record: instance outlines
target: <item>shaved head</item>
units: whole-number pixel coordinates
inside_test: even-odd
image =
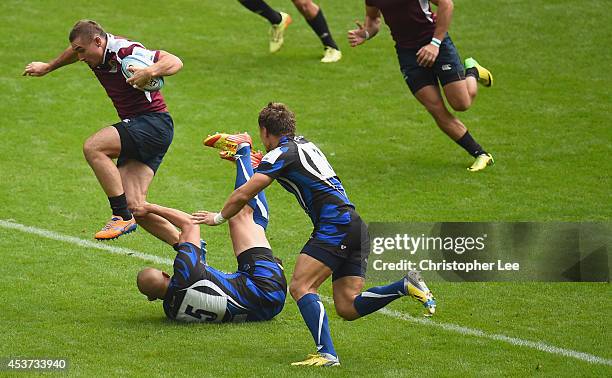
[[[147,268],[140,271],[137,276],[137,285],[140,292],[146,296],[151,301],[158,299],[163,299],[166,293],[169,284],[170,278],[168,274],[160,270],[153,268]]]

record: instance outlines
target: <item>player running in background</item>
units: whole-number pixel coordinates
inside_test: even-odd
[[[347,320],[354,320],[378,310],[398,298],[409,295],[424,304],[428,315],[434,314],[436,304],[432,294],[417,272],[411,271],[403,278],[386,286],[374,287],[362,292],[369,253],[369,239],[367,227],[349,200],[339,179],[323,153],[311,142],[300,136],[295,136],[296,128],[294,115],[284,104],[270,103],[259,114],[260,135],[267,152],[251,179],[233,192],[219,213],[201,211],[193,214],[196,222],[211,225],[221,224],[227,219],[231,219],[259,192],[276,180],[287,190],[295,195],[298,201],[312,220],[314,230],[297,259],[289,289],[315,342],[317,353],[292,365],[339,366],[339,360],[332,341],[327,316],[322,302],[317,293],[319,287],[331,274],[335,309],[339,316]],[[249,155],[251,139],[240,135],[215,134],[205,139],[206,145],[242,155]]]
[[[137,89],[146,85],[154,77],[174,75],[182,68],[182,61],[170,53],[160,50],[147,50],[142,44],[106,33],[97,22],[89,20],[81,20],[75,24],[69,35],[70,46],[56,58],[48,63],[32,62],[26,65],[24,75],[43,76],[63,66],[81,61],[87,64],[96,76],[112,101],[121,121],[98,131],[86,140],[83,147],[84,155],[108,198],[112,212],[111,219],[102,230],[95,234],[95,238],[101,240],[113,239],[137,229],[136,222],[152,234],[171,245],[178,243],[178,232],[166,219],[153,214],[134,218],[129,209],[140,206],[145,202],[147,190],[173,139],[173,120],[169,114],[161,92],[147,92]],[[156,63],[146,68],[130,68],[134,75],[126,81],[121,72],[121,59],[133,54],[141,56]],[[118,157],[116,167],[113,160]]]
[[[324,55],[320,61],[324,63],[331,63],[339,61],[342,56],[341,51],[333,39],[322,10],[320,7],[311,0],[292,0],[295,6],[302,15],[321,41],[324,47]],[[279,12],[273,9],[263,0],[239,0],[243,6],[267,19],[271,23],[269,48],[271,53],[279,51],[283,44],[284,40],[284,32],[292,20],[289,14],[283,12]]]
[[[348,32],[349,44],[354,47],[363,43],[378,33],[381,21],[381,13],[390,29],[393,38],[402,74],[412,93],[430,113],[433,117],[440,129],[476,159],[468,171],[479,171],[494,163],[492,155],[487,152],[476,142],[462,122],[448,111],[440,92],[439,81],[449,105],[456,111],[465,111],[470,108],[477,94],[479,82],[489,88],[493,83],[493,78],[490,72],[481,66],[472,58],[465,59],[465,69],[454,45],[447,32],[450,26],[453,10],[453,0],[431,0],[437,7],[437,16],[432,11],[428,0],[366,0],[366,16],[364,25],[357,24],[359,28]]]
[[[268,219],[267,204],[264,193],[260,192],[228,223],[235,256],[238,262],[238,271],[230,274],[221,272],[206,264],[206,252],[205,243],[200,241],[200,226],[193,223],[190,215],[178,210],[147,204],[134,210],[136,215],[151,213],[163,217],[181,229],[179,243],[175,248],[177,254],[174,263],[174,273],[172,277],[158,269],[146,268],[138,273],[137,284],[139,290],[151,300],[162,299],[164,311],[168,318],[188,322],[235,322],[268,320],[280,313],[283,308],[287,291],[287,285],[281,262],[273,256],[269,243],[265,235]],[[237,161],[236,187],[243,185],[253,174],[250,154],[231,156],[223,154],[225,159]],[[256,165],[262,157],[253,156],[253,160]]]

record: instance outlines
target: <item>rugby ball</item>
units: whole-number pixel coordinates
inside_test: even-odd
[[[123,76],[127,79],[133,76],[133,73],[128,70],[129,67],[140,68],[144,68],[149,66],[153,64],[153,62],[141,56],[134,55],[130,55],[122,59],[121,64],[121,69]],[[159,91],[163,87],[164,81],[163,77],[153,77],[147,85],[140,90],[147,91]]]

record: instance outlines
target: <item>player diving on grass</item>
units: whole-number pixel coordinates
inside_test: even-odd
[[[206,244],[200,240],[200,226],[194,223],[190,215],[181,211],[148,203],[134,210],[135,215],[155,214],[166,219],[181,230],[178,243],[174,248],[177,252],[173,266],[173,277],[155,268],[147,268],[139,272],[137,278],[138,289],[150,300],[162,299],[164,312],[168,318],[186,322],[235,322],[268,320],[280,313],[283,308],[287,291],[287,284],[281,261],[273,256],[265,231],[268,221],[268,211],[266,199],[262,190],[228,223],[234,251],[238,264],[238,271],[230,274],[221,272],[206,264]],[[251,157],[256,165],[262,156],[223,153],[222,157],[228,160],[235,160],[237,171],[235,188],[241,187],[253,174]]]
[[[235,189],[219,213],[201,211],[193,214],[195,222],[216,225],[232,219],[266,187],[276,180],[287,190],[295,195],[300,204],[312,220],[314,230],[298,257],[289,289],[315,342],[317,352],[308,356],[306,360],[294,363],[292,365],[336,366],[340,363],[332,342],[328,320],[323,304],[317,293],[319,287],[331,274],[335,309],[339,316],[347,320],[354,320],[376,311],[398,298],[409,295],[421,302],[425,307],[427,315],[433,315],[437,303],[418,272],[410,271],[402,279],[385,286],[373,287],[363,292],[369,247],[368,229],[348,198],[342,184],[323,153],[311,142],[296,134],[295,116],[284,104],[270,103],[259,113],[259,125],[260,137],[268,153],[264,156],[255,173],[247,183]],[[204,144],[230,154],[249,156],[252,140],[245,134],[216,134],[205,138]]]
[[[145,202],[147,191],[172,141],[174,126],[163,97],[159,91],[149,92],[139,90],[156,77],[173,75],[182,68],[182,62],[178,57],[161,50],[148,50],[140,43],[107,33],[96,21],[82,19],[75,24],[69,35],[70,46],[51,62],[32,62],[26,65],[23,75],[34,76],[43,76],[63,66],[80,61],[88,65],[106,91],[122,121],[101,129],[86,140],[83,146],[83,153],[108,198],[112,212],[111,220],[94,236],[99,240],[113,239],[135,230],[138,223],[155,236],[171,245],[178,241],[178,232],[167,220],[151,213],[135,219],[129,209],[140,206]],[[155,63],[145,68],[130,68],[134,76],[126,80],[121,72],[121,60],[130,55],[136,55]],[[111,159],[117,159],[116,166]],[[85,110],[75,109],[77,113]]]

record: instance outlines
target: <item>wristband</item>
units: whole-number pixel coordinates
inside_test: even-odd
[[[364,30],[365,36],[365,40],[369,40],[370,39],[370,35],[368,31],[366,30]]]
[[[440,40],[436,38],[432,38],[431,42],[429,43],[439,48],[441,44],[441,41]]]
[[[216,225],[219,225],[225,222],[227,220],[222,216],[221,212],[220,212],[215,215],[213,220]]]

